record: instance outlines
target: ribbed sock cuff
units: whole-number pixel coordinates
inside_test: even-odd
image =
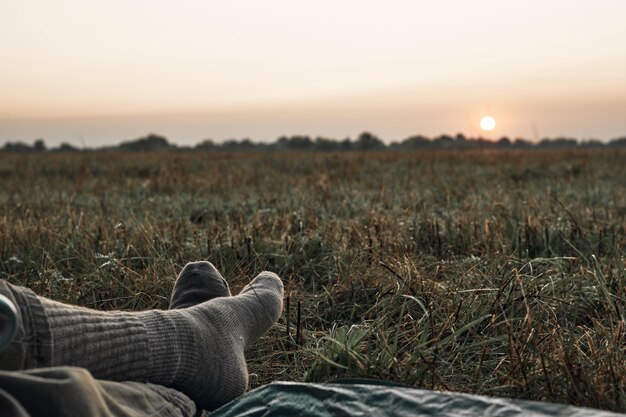
[[[181,338],[188,337],[196,338],[193,331],[183,332],[181,327],[185,327],[186,323],[182,320],[178,320],[170,311],[152,310],[141,314],[141,319],[146,328],[147,339],[151,365],[147,370],[147,376],[149,381],[158,383],[162,385],[169,386],[176,380],[178,372],[183,366],[184,358],[181,346],[188,342]]]
[[[145,326],[136,313],[119,311],[106,312],[68,305],[45,299],[41,299],[51,327],[54,350],[52,366],[75,366],[87,368],[97,378],[104,379],[145,381],[146,369],[151,366],[149,349]]]

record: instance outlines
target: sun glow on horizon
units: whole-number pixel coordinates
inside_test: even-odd
[[[480,126],[484,131],[489,132],[493,130],[496,126],[496,122],[494,118],[491,116],[484,116],[481,120],[480,122]]]

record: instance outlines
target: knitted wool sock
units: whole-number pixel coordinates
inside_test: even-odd
[[[190,307],[218,297],[226,297],[231,296],[230,290],[227,282],[210,262],[201,261],[187,264],[180,273],[175,284],[171,297],[169,309],[180,309]]]
[[[154,310],[143,312],[103,312],[68,305],[40,298],[50,326],[53,348],[51,366],[66,365],[84,367],[100,379],[145,381],[174,388],[186,394],[203,409],[212,410],[244,393],[247,387],[248,374],[243,349],[261,336],[277,321],[282,310],[283,285],[278,276],[270,272],[262,272],[236,296],[216,298],[191,307],[166,311]],[[186,301],[177,297],[174,304]]]

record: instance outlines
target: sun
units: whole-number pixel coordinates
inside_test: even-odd
[[[480,126],[483,130],[488,132],[493,130],[496,126],[496,122],[494,118],[490,116],[485,116],[481,119],[480,124]]]

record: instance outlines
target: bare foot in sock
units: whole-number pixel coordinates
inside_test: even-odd
[[[268,331],[280,316],[282,309],[283,285],[276,273],[262,272],[236,296],[215,298],[190,307],[170,310],[154,310],[143,312],[104,312],[63,304],[39,297],[50,328],[53,348],[51,366],[66,365],[84,367],[96,377],[103,379],[144,381],[175,388],[189,396],[200,408],[212,410],[244,393],[247,388],[248,374],[243,350]],[[172,304],[177,307],[191,303],[199,293],[193,285],[191,290],[197,294],[187,299],[184,292],[179,291]]]
[[[215,298],[232,296],[227,282],[213,265],[209,262],[203,261],[188,263],[179,274],[172,293],[169,309],[178,309],[190,307]]]

